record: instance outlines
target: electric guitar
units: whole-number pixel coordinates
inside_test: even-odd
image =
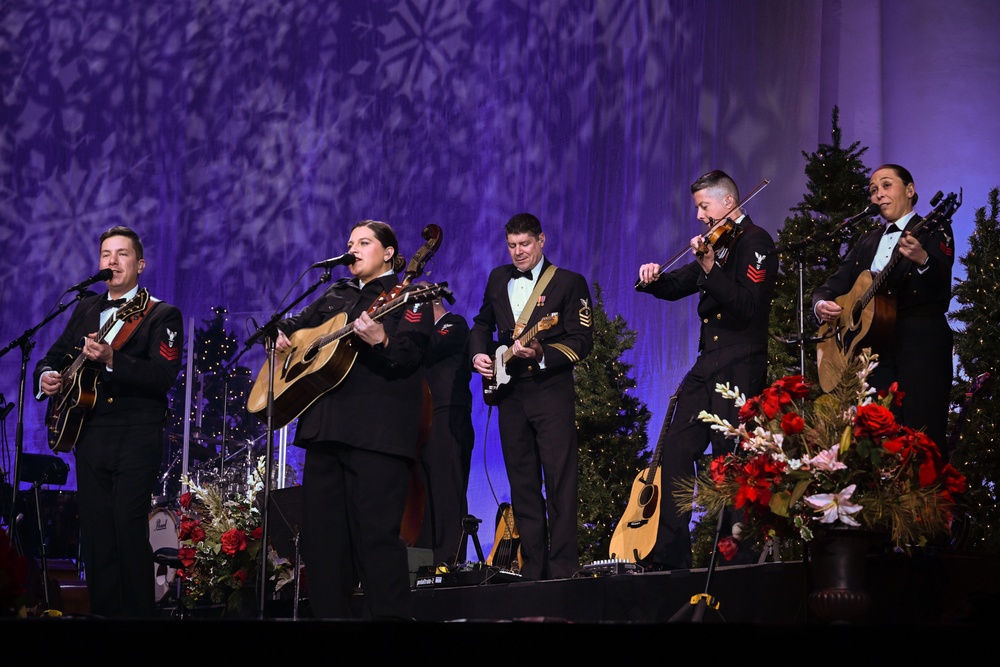
[[[280,429],[296,418],[323,395],[339,386],[353,366],[358,354],[352,334],[354,321],[347,322],[347,313],[341,312],[320,326],[295,331],[289,338],[291,345],[284,350],[276,352],[274,385],[273,416],[275,426]],[[420,284],[368,312],[371,318],[377,321],[394,311],[405,306],[452,297],[445,282],[434,284]],[[266,418],[269,367],[265,362],[250,392],[247,404],[248,411],[262,419]]]
[[[87,360],[82,352],[60,372],[62,382],[59,392],[51,397],[47,406],[46,425],[48,443],[51,450],[60,453],[67,453],[72,451],[79,437],[84,418],[96,403],[96,386],[100,371],[100,365]],[[150,298],[148,290],[142,287],[131,300],[121,306],[113,316],[109,318],[96,334],[95,341],[102,343],[115,325],[139,315],[146,309]]]
[[[660,509],[661,475],[660,462],[662,449],[675,412],[679,390],[671,397],[667,411],[650,465],[635,477],[626,510],[613,532],[609,546],[610,558],[635,562],[643,561],[652,553],[657,537]]]
[[[890,340],[895,326],[895,297],[886,293],[886,286],[890,276],[902,257],[896,246],[885,268],[873,274],[870,270],[862,271],[849,292],[834,300],[843,310],[836,321],[822,324],[819,331],[820,340],[817,346],[817,362],[820,385],[825,392],[831,392],[840,380],[847,361],[863,348],[883,345]],[[909,232],[913,236],[931,231],[951,217],[962,203],[954,192],[941,201],[942,192],[938,192],[930,202],[936,206],[927,217],[921,219]]]
[[[485,403],[490,406],[496,406],[502,396],[501,387],[510,382],[511,378],[505,369],[514,356],[511,347],[500,345],[494,353],[494,361],[493,365],[494,373],[492,379],[483,376],[483,398]],[[532,327],[524,332],[517,340],[524,346],[541,331],[549,329],[558,323],[558,314],[554,313],[544,317]]]
[[[514,522],[514,517],[511,504],[505,502],[500,504],[496,519],[496,535],[493,546],[487,560],[487,565],[508,571],[518,573],[523,565],[523,559],[520,547],[520,537]]]

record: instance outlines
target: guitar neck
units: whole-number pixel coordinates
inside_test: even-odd
[[[336,330],[324,336],[317,338],[311,347],[317,349],[341,339],[352,333],[355,319]],[[385,303],[369,313],[369,316],[376,321],[382,318],[393,310],[409,302],[408,295],[405,294]]]
[[[524,345],[538,334],[541,324],[541,320],[517,338],[517,341]],[[504,365],[508,364],[513,358],[513,349],[511,347],[502,354],[502,361]]]
[[[652,477],[659,465],[662,451],[670,425],[671,425],[676,408],[676,404],[678,399],[678,392],[672,395],[669,402],[666,415],[663,422],[660,433],[649,468]]]
[[[100,329],[95,336],[95,340],[101,343],[106,342],[105,339],[118,320],[114,317],[110,317]],[[66,376],[74,376],[84,364],[85,358],[82,352],[62,374]]]

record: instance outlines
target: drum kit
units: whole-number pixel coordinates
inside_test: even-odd
[[[188,449],[189,462],[193,462],[188,471],[188,480],[196,486],[215,485],[228,495],[250,495],[258,457],[265,454],[263,436],[240,443],[228,443],[223,441],[192,436]],[[160,549],[178,549],[180,545],[179,533],[181,476],[183,456],[183,436],[170,434],[162,473],[158,479],[160,494],[153,497],[149,517],[149,538],[154,554]],[[157,603],[162,601],[174,583],[176,568],[158,561],[154,566],[154,578]]]

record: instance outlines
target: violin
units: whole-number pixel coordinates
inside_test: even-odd
[[[701,242],[696,250],[696,256],[701,257],[708,252],[710,245],[718,256],[717,261],[722,265],[729,252],[721,252],[730,246],[743,231],[728,215],[739,209],[769,184],[769,180],[764,179],[752,192],[727,211],[720,221],[710,220],[711,227],[702,238]],[[683,256],[688,252],[689,246],[678,253],[662,266],[653,281],[657,280],[661,276]],[[650,284],[639,279],[635,285],[635,289],[640,292]]]
[[[717,261],[723,265],[728,254],[728,248],[742,232],[743,228],[737,225],[732,219],[728,217],[718,222],[710,219],[711,229],[702,237],[702,241],[695,252],[696,256],[703,257],[710,247],[715,251]]]

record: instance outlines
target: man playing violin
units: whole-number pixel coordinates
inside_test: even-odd
[[[694,465],[710,444],[714,456],[733,450],[731,444],[696,416],[703,410],[737,423],[737,407],[716,392],[716,385],[728,383],[748,396],[759,393],[766,385],[768,326],[778,262],[771,235],[742,212],[737,185],[725,172],[714,170],[698,178],[691,186],[698,219],[709,227],[709,234],[696,236],[689,241],[694,261],[678,269],[661,273],[662,266],[653,262],[641,265],[636,289],[671,302],[697,293],[700,322],[699,356],[678,389],[675,413],[661,451],[662,492],[656,543],[646,565],[653,569],[685,569],[691,567],[690,513],[681,514],[673,497],[674,481],[694,473]],[[731,527],[724,526],[724,537]]]

